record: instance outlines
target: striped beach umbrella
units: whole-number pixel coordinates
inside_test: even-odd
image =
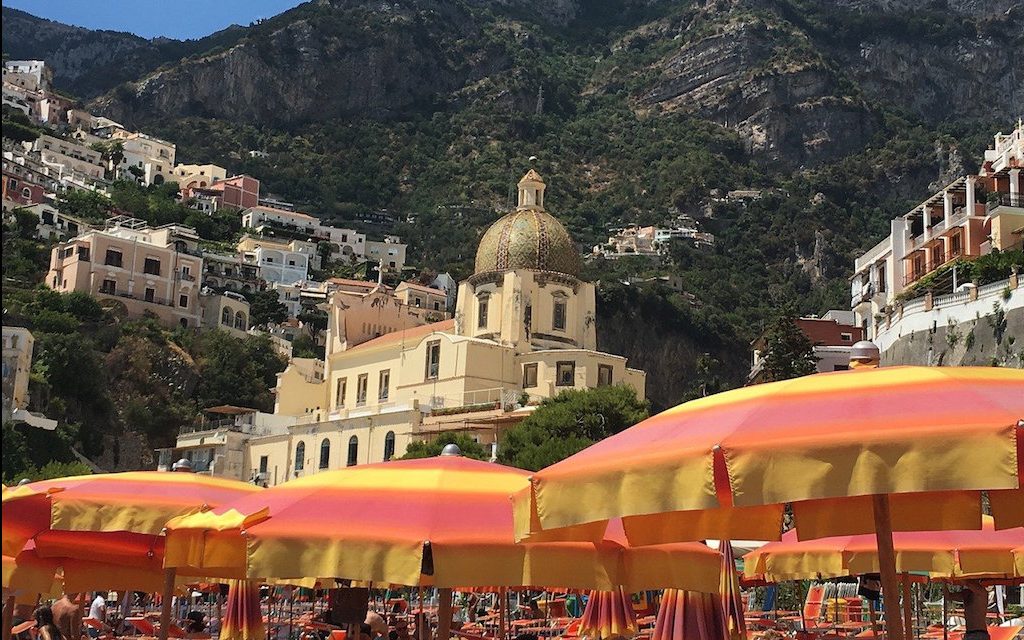
[[[731,637],[728,627],[722,600],[717,594],[713,594],[672,589],[667,589],[663,593],[651,640],[724,640]]]
[[[124,549],[152,551],[167,521],[174,517],[204,511],[262,489],[249,484],[194,473],[148,471],[77,476],[37,482],[4,490],[2,499],[3,551],[8,555],[20,553],[30,539],[35,540],[39,556],[58,556],[97,560],[97,555],[110,554],[116,556]]]
[[[1024,525],[1024,371],[991,367],[891,367],[827,373],[733,390],[689,402],[652,417],[533,475],[530,487],[516,495],[517,537],[528,540],[563,529],[621,517],[633,545],[711,538],[779,539],[786,503],[791,504],[799,537],[876,533],[881,546],[883,594],[892,609],[898,592],[891,556],[892,531],[974,529],[981,527],[981,491],[987,489],[997,529]],[[889,623],[890,638],[903,640],[897,619]]]
[[[999,579],[1024,579],[1024,528],[995,530],[992,518],[984,515],[982,530],[896,532],[893,537],[897,572],[903,573],[926,573],[934,578],[956,578],[973,577]],[[799,541],[794,532],[787,532],[779,542],[773,542],[745,555],[744,576],[775,582],[823,577],[827,578],[878,572],[879,568],[876,539],[872,535],[841,536]]]
[[[638,629],[637,621],[630,596],[620,588],[612,591],[592,591],[587,601],[581,621],[579,632],[580,637],[590,640],[603,640],[616,636],[630,637],[636,634]]]
[[[228,580],[229,587],[220,635],[220,640],[265,640],[267,632],[261,609],[259,587],[258,583],[242,580]]]
[[[720,591],[728,635],[731,640],[746,640],[746,630],[744,612],[734,553],[731,542],[727,540],[720,540],[719,545],[719,551],[722,556],[722,570]]]
[[[431,585],[441,588],[548,586],[585,589],[610,589],[621,585],[633,590],[673,586],[717,592],[720,568],[719,555],[701,544],[676,544],[630,549],[620,524],[614,523],[599,541],[516,544],[513,537],[513,516],[509,495],[528,486],[529,472],[454,455],[350,467],[293,480],[211,511],[175,519],[167,527],[166,565],[194,569],[198,574],[255,579],[342,578],[400,585]]]

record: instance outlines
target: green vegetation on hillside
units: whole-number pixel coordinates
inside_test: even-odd
[[[59,421],[56,433],[18,427],[4,428],[4,477],[38,475],[49,462],[74,463],[72,448],[110,470],[151,466],[152,448],[171,446],[180,428],[194,425],[202,408],[224,404],[244,405],[272,412],[274,401],[271,390],[286,362],[275,352],[268,337],[235,338],[222,331],[196,332],[181,329],[167,330],[151,318],[128,320],[114,305],[108,306],[84,293],[62,294],[35,284],[49,257],[47,244],[33,238],[34,228],[24,214],[16,214],[14,221],[3,226],[4,267],[3,324],[28,327],[35,338],[30,386],[30,409]],[[126,434],[141,442],[133,452],[121,451]]]

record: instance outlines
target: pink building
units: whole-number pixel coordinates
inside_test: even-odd
[[[110,220],[106,229],[89,231],[64,243],[57,244],[52,250],[50,268],[45,281],[48,286],[60,292],[80,291],[101,299],[111,300],[129,316],[156,315],[165,325],[199,328],[202,317],[197,279],[202,272],[203,261],[198,246],[199,238],[193,229],[179,225],[166,225],[154,229],[135,219],[120,217]]]
[[[220,180],[215,180],[209,185],[188,186],[182,189],[182,196],[186,198],[208,199],[216,202],[216,208],[228,206],[240,209],[247,209],[258,205],[260,194],[260,181],[247,175],[239,175]]]

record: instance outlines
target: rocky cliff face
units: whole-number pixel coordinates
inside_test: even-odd
[[[95,107],[117,119],[134,122],[140,115],[178,117],[197,115],[277,125],[351,117],[386,119],[418,110],[427,111],[437,99],[501,67],[501,54],[479,44],[481,31],[472,14],[459,4],[434,2],[372,6],[368,3],[324,2],[299,8],[292,17],[261,27],[225,51],[188,60],[123,87],[96,102]]]
[[[623,72],[631,75],[640,83],[633,100],[640,112],[685,111],[733,128],[744,136],[749,148],[790,164],[816,163],[841,157],[861,148],[878,129],[878,107],[885,105],[933,122],[952,116],[1013,119],[1024,99],[1015,53],[1024,45],[1024,9],[1007,2],[982,3],[960,0],[948,6],[922,6],[901,0],[847,0],[837,3],[814,0],[723,0],[704,4],[642,26],[626,34],[617,45],[608,70],[598,78],[598,88],[619,88]],[[629,60],[639,56],[647,61],[630,69]]]
[[[681,111],[725,125],[741,133],[749,149],[794,166],[822,163],[862,149],[879,129],[880,107],[900,110],[933,122],[950,116],[1008,120],[1017,115],[1024,95],[1014,53],[1024,47],[1024,9],[1012,1],[938,0],[925,6],[906,0],[700,0],[682,4],[658,0],[600,0],[584,4],[576,0],[408,0],[391,4],[364,0],[316,0],[260,24],[195,43],[155,43],[124,34],[87,31],[4,10],[4,51],[14,56],[47,57],[70,86],[89,90],[136,78],[94,103],[97,110],[127,123],[188,116],[202,116],[284,126],[341,118],[395,119],[443,109],[462,109],[468,101],[491,101],[524,111],[536,104],[536,88],[528,95],[508,91],[523,75],[524,65],[539,61],[556,46],[593,61],[586,93],[628,92],[635,111],[647,115]]]

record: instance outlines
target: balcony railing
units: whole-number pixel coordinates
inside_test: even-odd
[[[1024,208],[1024,195],[1018,194],[999,193],[994,195],[990,194],[987,201],[987,209],[989,211],[1000,206],[1017,207]]]
[[[192,275],[187,273],[178,273],[177,278],[180,281],[195,282],[196,278]]]
[[[172,301],[164,298],[154,297],[148,299],[144,297],[139,297],[133,294],[125,292],[117,292],[105,291],[101,289],[99,293],[106,295],[135,300],[148,303],[171,307],[175,307]]]

